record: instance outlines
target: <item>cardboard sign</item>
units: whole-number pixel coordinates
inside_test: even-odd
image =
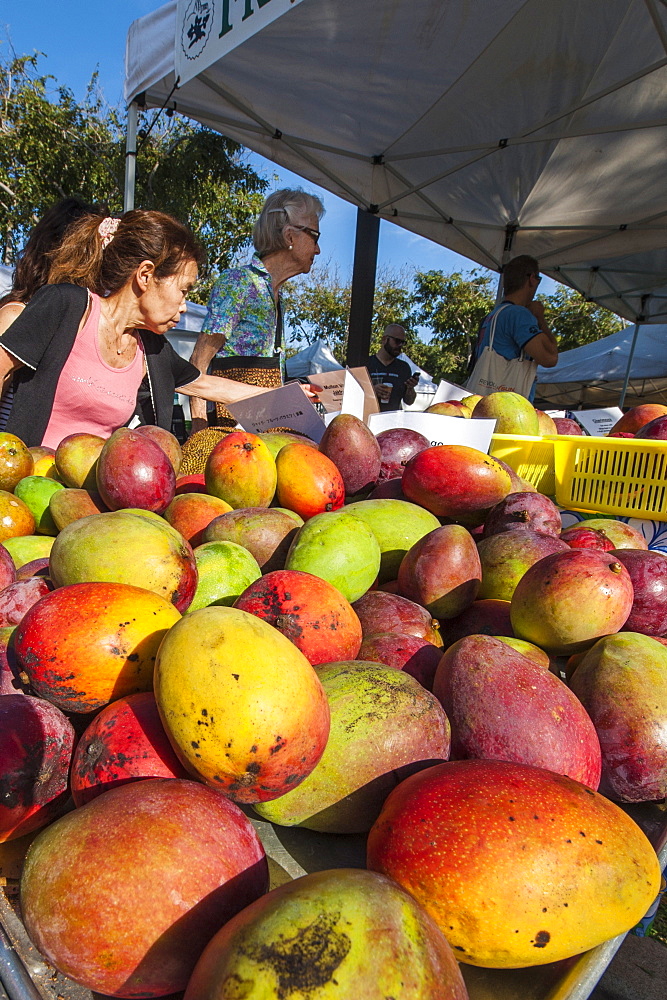
[[[318,444],[325,430],[325,424],[307,397],[298,383],[290,383],[279,388],[261,393],[248,399],[227,405],[229,410],[245,430],[256,433],[265,432],[275,427],[287,427],[310,438]]]
[[[307,376],[309,383],[322,387],[319,395],[319,399],[327,413],[338,412],[352,412],[367,423],[370,413],[377,413],[379,408],[370,378],[365,366],[351,369],[340,369],[324,373],[318,373]],[[348,372],[361,387],[363,391],[363,411],[344,409],[343,401],[346,379]]]
[[[573,413],[574,418],[584,429],[589,435],[596,436],[605,436],[622,416],[624,412],[618,407],[603,408],[577,411]]]
[[[371,431],[376,434],[393,427],[405,427],[423,434],[430,442],[431,446],[446,444],[464,445],[488,453],[496,423],[496,419],[470,419],[412,411],[391,411],[370,416],[368,423]]]
[[[450,400],[460,400],[471,394],[469,390],[441,379],[438,385],[432,404],[440,402],[444,402]]]

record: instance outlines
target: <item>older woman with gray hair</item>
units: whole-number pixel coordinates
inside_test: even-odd
[[[309,272],[319,249],[319,222],[325,211],[320,198],[300,190],[281,189],[267,198],[253,229],[254,256],[248,264],[223,271],[212,289],[205,319],[191,358],[192,363],[205,375],[211,364],[211,373],[248,384],[269,387],[279,386],[282,381],[281,353],[283,329],[279,288],[291,277]],[[191,405],[193,433],[207,426],[205,402],[192,398]],[[222,404],[216,404],[216,424],[236,423]]]

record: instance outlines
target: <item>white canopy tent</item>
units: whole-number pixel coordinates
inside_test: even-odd
[[[623,394],[626,405],[633,406],[644,402],[667,402],[667,324],[653,324],[640,326],[635,337],[635,327],[631,326],[598,341],[561,353],[557,366],[552,369],[538,368],[537,401],[550,408],[566,408],[605,407],[618,404],[619,395]]]
[[[544,272],[634,322],[653,323],[667,320],[667,187],[661,182],[667,141],[667,0],[432,0],[178,0],[131,24],[127,38],[125,94],[129,105],[126,205],[132,205],[136,107],[176,109],[359,206],[348,361],[358,365],[367,355],[380,218],[389,220],[496,270],[518,252],[537,256]]]

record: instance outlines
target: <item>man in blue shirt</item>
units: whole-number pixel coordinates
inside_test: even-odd
[[[503,299],[483,321],[479,331],[476,353],[477,357],[488,343],[491,320],[497,314],[493,345],[493,350],[508,360],[518,358],[522,352],[544,367],[554,367],[558,360],[557,340],[546,324],[543,303],[533,300],[541,280],[537,259],[527,255],[520,255],[509,261],[503,268]],[[533,399],[535,392],[534,382],[529,399]]]

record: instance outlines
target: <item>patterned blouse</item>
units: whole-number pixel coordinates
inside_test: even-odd
[[[217,357],[244,356],[269,357],[274,356],[277,315],[273,294],[270,275],[258,257],[254,256],[248,265],[223,271],[212,289],[201,331],[210,334],[225,334],[226,342],[218,352]]]

